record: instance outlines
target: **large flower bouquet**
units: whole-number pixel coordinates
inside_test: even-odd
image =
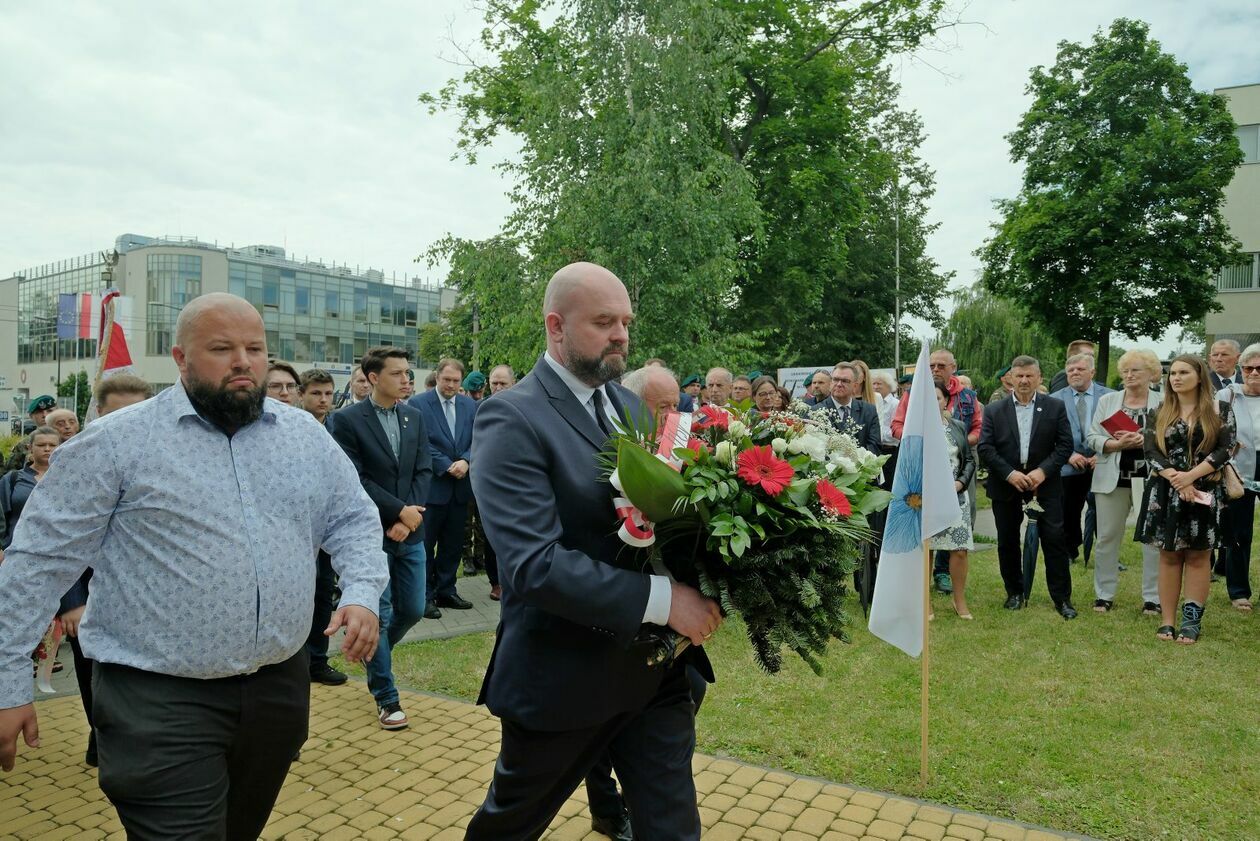
[[[854,571],[861,543],[871,537],[867,516],[886,507],[891,495],[875,486],[885,459],[859,447],[850,430],[834,428],[829,413],[803,414],[805,406],[797,404],[797,411],[733,413],[708,405],[693,415],[670,413],[658,429],[630,424],[613,436],[605,461],[622,521],[620,535],[627,544],[646,548],[654,564],[663,564],[676,579],[691,584],[719,603],[724,614],[741,614],[758,664],[771,674],[781,669],[783,648],[796,652],[815,672],[821,673],[819,658],[831,637],[847,642],[846,579]],[[668,660],[687,645],[686,639],[667,630],[655,662]]]

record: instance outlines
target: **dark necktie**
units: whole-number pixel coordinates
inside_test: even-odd
[[[1231,386],[1231,377],[1221,377],[1222,388],[1227,388]]]
[[[600,429],[606,437],[611,433],[603,411],[603,393],[597,388],[592,395],[592,401],[594,409],[595,419]]]

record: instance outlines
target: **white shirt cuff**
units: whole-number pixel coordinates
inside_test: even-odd
[[[672,601],[671,581],[667,576],[657,575],[650,575],[650,582],[651,588],[643,619],[643,623],[653,624],[663,626],[667,625]]]

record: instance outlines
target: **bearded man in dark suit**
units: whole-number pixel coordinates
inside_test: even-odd
[[[711,678],[711,669],[700,646],[721,623],[718,605],[689,586],[644,571],[617,538],[612,488],[601,478],[596,458],[617,419],[640,417],[640,401],[612,380],[624,372],[633,312],[624,284],[607,269],[581,262],[559,270],[548,284],[543,309],[548,349],[520,384],[482,404],[475,420],[471,476],[488,537],[498,556],[503,587],[501,621],[479,700],[501,719],[502,745],[486,800],[468,826],[466,839],[537,839],[595,762],[608,751],[624,790],[637,838],[700,839],[700,824],[690,763],[694,747],[694,708],[684,665],[690,663]],[[671,627],[696,645],[669,668],[652,668],[632,644],[643,623]]]

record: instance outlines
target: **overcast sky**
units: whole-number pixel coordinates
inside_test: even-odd
[[[451,159],[457,127],[449,115],[430,116],[415,98],[458,72],[449,38],[470,43],[480,28],[480,16],[466,0],[415,2],[220,2],[210,5],[145,2],[5,3],[0,18],[0,277],[35,265],[107,248],[118,234],[184,235],[236,246],[258,243],[285,245],[290,255],[441,279],[412,260],[445,232],[479,238],[496,232],[507,210],[506,185],[487,159],[475,168]],[[949,48],[898,61],[904,105],[923,114],[929,138],[921,154],[937,171],[932,255],[964,283],[976,277],[973,251],[988,233],[993,201],[1016,193],[1020,170],[1008,160],[1005,136],[1028,105],[1023,91],[1030,66],[1052,63],[1059,40],[1083,40],[1118,16],[1140,17],[1151,24],[1153,36],[1187,65],[1200,90],[1260,81],[1255,45],[1260,29],[1260,2],[1248,0],[973,0],[961,10],[968,24],[944,36]]]

